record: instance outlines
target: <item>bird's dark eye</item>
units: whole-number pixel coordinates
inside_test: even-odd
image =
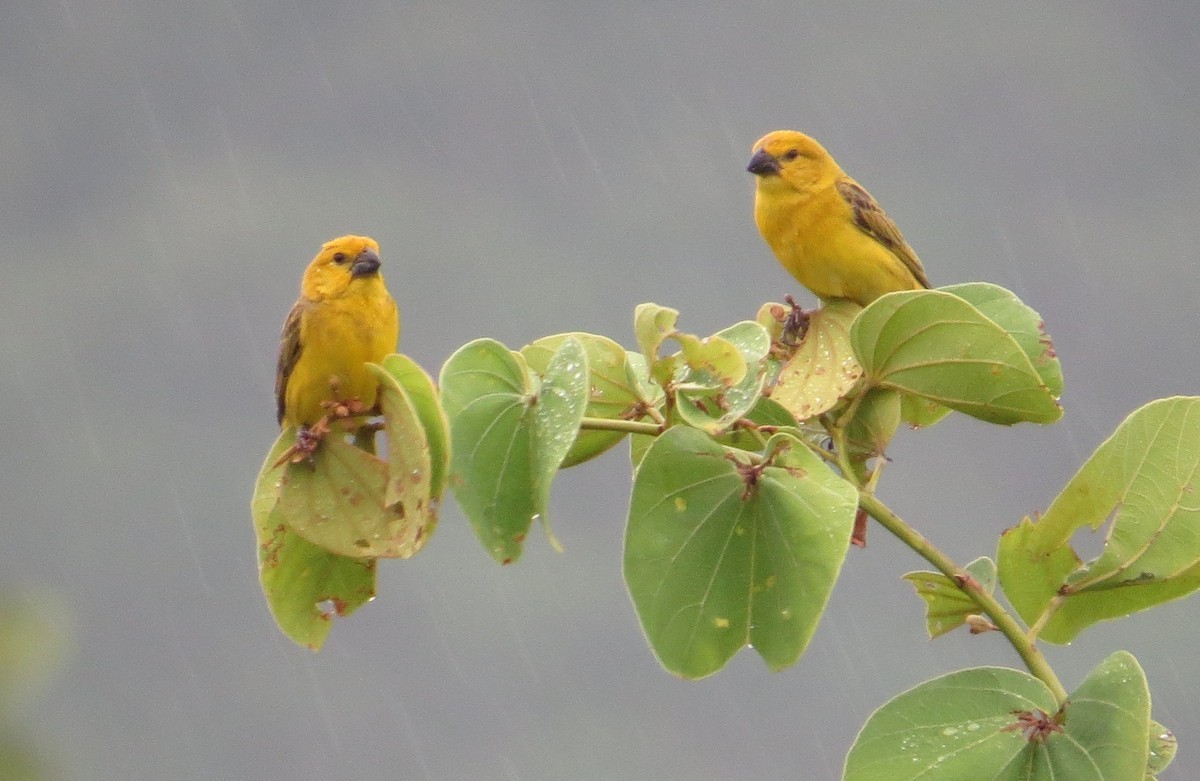
[[[787,161],[791,161],[796,159],[800,154],[799,149],[791,149],[782,156]]]
[[[334,253],[333,260],[336,264],[341,264],[346,263],[347,257],[343,252]]]

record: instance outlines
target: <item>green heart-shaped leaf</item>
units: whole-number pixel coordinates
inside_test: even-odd
[[[1003,781],[1141,781],[1146,771],[1150,697],[1142,670],[1130,654],[1118,651],[1099,665],[1071,695],[1062,712],[1044,683],[1023,672],[1002,668],[978,668],[960,671],[920,684],[883,705],[866,722],[847,758],[843,781],[961,781],[965,779],[991,779]]]
[[[644,457],[635,477],[625,541],[625,578],[640,621],[653,650],[666,669],[685,678],[699,678],[719,670],[743,645],[751,644],[773,670],[793,664],[810,640],[844,560],[857,502],[857,492],[798,441],[786,434],[774,435],[764,452],[765,465],[752,466],[749,454],[724,447],[697,430],[678,425],[657,438]]]

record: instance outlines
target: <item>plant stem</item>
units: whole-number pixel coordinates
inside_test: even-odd
[[[657,423],[616,419],[585,417],[581,421],[580,426],[581,430],[596,430],[613,431],[636,434],[659,435],[664,431],[665,427]]]
[[[1067,692],[1032,638],[1028,637],[1018,621],[986,590],[968,573],[894,513],[871,493],[860,490],[859,501],[862,508],[902,542],[952,580],[962,591],[968,595],[1006,638],[1021,658],[1030,672],[1048,686],[1060,705],[1067,700]]]

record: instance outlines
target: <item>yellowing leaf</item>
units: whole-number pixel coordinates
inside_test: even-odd
[[[799,420],[807,420],[829,410],[855,386],[862,374],[862,369],[854,355],[849,338],[849,329],[861,308],[853,302],[838,300],[830,302],[810,315],[809,326],[803,341],[781,370],[770,395],[772,399],[785,407]]]

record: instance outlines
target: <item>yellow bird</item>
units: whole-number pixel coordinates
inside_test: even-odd
[[[782,130],[767,134],[756,143],[747,170],[756,176],[755,219],[758,229],[784,268],[798,281],[822,299],[845,298],[864,306],[887,292],[928,288],[930,284],[920,261],[892,221],[863,187],[846,174],[832,157],[815,139],[796,131]]]
[[[376,404],[379,383],[364,366],[368,361],[377,363],[396,350],[399,334],[399,311],[380,274],[379,244],[370,237],[347,235],[325,243],[303,274],[300,296],[288,315],[282,332],[276,379],[277,418],[281,427],[312,427],[330,413],[323,403],[348,401],[350,410],[368,410]]]

